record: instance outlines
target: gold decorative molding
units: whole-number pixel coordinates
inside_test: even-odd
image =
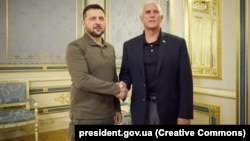
[[[210,78],[221,79],[221,57],[221,50],[222,46],[221,39],[221,0],[183,0],[184,6],[185,32],[184,34],[187,41],[188,48],[193,75],[195,77]]]
[[[196,102],[194,102],[194,111],[198,113],[197,114],[205,115],[206,116],[208,120],[207,123],[213,125],[221,124],[220,123],[220,107],[215,105],[208,104]]]
[[[62,104],[70,104],[70,94],[68,93],[64,93],[55,98],[55,101],[57,101],[61,103]]]

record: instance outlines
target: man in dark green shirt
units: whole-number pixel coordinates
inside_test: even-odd
[[[110,44],[104,41],[102,35],[105,30],[105,16],[103,8],[95,4],[93,4],[86,7],[83,12],[83,19],[82,24],[85,29],[84,36],[68,44],[66,55],[66,62],[70,76],[72,81],[71,96],[71,105],[70,116],[71,120],[70,125],[71,139],[74,140],[74,125],[101,124],[117,124],[121,123],[122,117],[120,105],[120,99],[124,99],[127,95],[127,91],[126,86],[124,86],[122,82],[118,83],[118,78],[116,70],[115,58],[115,54],[114,47]]]

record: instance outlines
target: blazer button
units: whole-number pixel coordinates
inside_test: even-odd
[[[147,87],[145,86],[147,85],[143,84],[144,87]]]
[[[141,100],[145,102],[147,100],[144,98]]]

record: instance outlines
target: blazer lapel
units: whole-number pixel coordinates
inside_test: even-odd
[[[158,76],[160,68],[161,68],[161,64],[162,64],[165,53],[168,46],[168,40],[167,42],[168,38],[165,34],[162,34],[161,37],[159,49],[158,59],[157,68],[157,74],[156,75]]]
[[[145,76],[144,73],[145,75],[144,66],[144,60],[143,51],[144,53],[143,48],[143,36],[142,34],[139,38],[139,39],[135,46],[137,46],[136,49],[137,49],[136,54],[138,56],[135,56],[135,62],[137,60],[139,65],[139,69],[141,70],[143,76]]]

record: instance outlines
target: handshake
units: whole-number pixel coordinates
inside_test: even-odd
[[[117,81],[117,85],[119,85],[120,91],[121,92],[115,95],[118,99],[124,100],[123,101],[126,99],[128,92],[128,90],[126,86],[126,85],[127,84],[122,81],[118,82]]]

